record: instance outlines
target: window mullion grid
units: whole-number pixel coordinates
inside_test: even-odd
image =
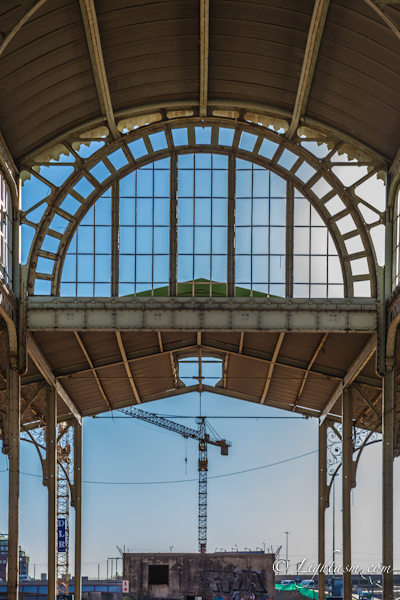
[[[138,182],[138,169],[136,172],[135,182],[134,199],[135,204],[134,209],[135,214],[134,225],[134,230],[135,236],[134,245],[135,243],[134,250],[135,254],[134,255],[134,297],[137,293],[137,251],[138,227],[138,223],[137,219],[138,215],[137,206]]]
[[[96,215],[96,202],[93,206],[93,212],[94,210],[93,219],[93,238],[94,242],[93,251],[93,281],[92,283],[93,297],[95,296],[95,292],[96,270],[96,220],[97,222]]]
[[[294,233],[294,189],[292,181],[287,181],[287,191],[286,195],[287,199],[286,212],[286,297],[293,297],[293,255]]]
[[[155,221],[154,217],[155,199],[155,182],[156,174],[155,165],[153,161],[152,178],[153,176],[153,192],[151,201],[152,203],[152,250],[151,265],[152,269],[151,276],[151,296],[154,296],[154,276],[155,254],[155,246],[154,242],[155,238]]]
[[[326,296],[328,299],[329,295],[329,232],[327,232],[326,251]]]
[[[267,227],[268,235],[268,248],[267,265],[267,269],[268,269],[266,282],[267,284],[268,294],[270,294],[271,282],[271,195],[270,190],[271,192],[271,171],[268,171],[268,229]]]
[[[212,217],[213,195],[213,157],[211,154],[211,159],[210,182],[211,186],[210,209],[210,251],[209,260],[210,270],[209,293],[209,297],[212,297],[212,266],[213,244],[213,230]]]
[[[195,296],[195,265],[196,237],[196,231],[197,233],[196,226],[196,155],[194,155],[193,180],[193,230],[192,253],[192,296]]]
[[[251,163],[251,218],[250,241],[250,296],[253,297],[253,241],[254,221],[253,217],[254,199],[254,165],[255,164]]]
[[[311,266],[312,262],[311,243],[312,221],[311,222],[312,217],[312,214],[311,205],[310,203],[309,210],[309,261],[309,279],[308,283],[309,289],[309,298],[311,298],[311,292],[312,288],[311,283],[312,279],[311,277],[312,271]]]
[[[171,154],[170,171],[170,255],[169,259],[170,261],[169,270],[170,274],[169,285],[169,295],[173,297],[177,296],[177,204],[178,200],[177,183],[177,156],[175,152]]]
[[[228,230],[227,241],[228,245],[227,252],[227,293],[228,297],[233,297],[235,294],[235,225],[236,203],[235,185],[236,177],[236,163],[235,156],[231,153],[228,159]]]
[[[119,182],[118,180],[113,183],[111,193],[112,193],[111,202],[111,244],[111,296],[116,297],[119,295],[119,215],[120,211],[119,208],[120,204],[119,195]]]

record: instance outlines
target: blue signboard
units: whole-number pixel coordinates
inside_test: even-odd
[[[64,518],[58,518],[57,521],[58,521],[57,525],[58,535],[58,552],[66,552],[66,519]]]
[[[332,581],[332,596],[341,597],[343,596],[343,579],[341,578],[333,578]]]

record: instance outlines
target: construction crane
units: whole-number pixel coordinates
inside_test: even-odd
[[[71,457],[72,439],[72,430],[70,422],[62,422],[58,424],[57,437],[57,595],[68,594],[69,590],[69,508],[71,492],[71,469],[72,461]],[[24,430],[20,440],[29,442],[35,445],[37,451],[41,462],[43,474],[43,481],[44,485],[48,486],[48,475],[45,456],[46,448],[46,430],[45,426],[41,426],[33,430],[29,430],[22,426]]]
[[[128,408],[120,409],[120,411],[129,416],[163,428],[181,435],[186,439],[190,438],[198,440],[199,444],[199,459],[198,463],[199,477],[199,502],[198,525],[198,535],[199,553],[206,553],[207,531],[207,478],[208,466],[207,445],[209,444],[221,447],[221,454],[225,456],[228,455],[228,449],[232,443],[220,438],[208,423],[208,427],[212,430],[211,436],[206,430],[207,425],[205,417],[200,417],[196,419],[198,426],[198,431],[177,423],[155,414],[149,413],[133,407]]]
[[[58,533],[57,547],[57,595],[69,594],[69,515],[70,493],[71,452],[72,442],[72,429],[69,423],[60,423],[58,427],[57,456],[57,526]]]

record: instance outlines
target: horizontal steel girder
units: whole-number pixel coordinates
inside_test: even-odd
[[[118,298],[83,298],[37,297],[33,296],[27,299],[27,327],[31,330],[73,330],[77,331],[128,330],[155,330],[160,331],[189,330],[288,331],[373,332],[378,328],[378,305],[376,300],[370,298],[322,299],[241,298],[140,298],[136,297]]]

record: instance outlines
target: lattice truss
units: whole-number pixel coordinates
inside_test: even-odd
[[[273,172],[287,182],[288,214],[286,226],[293,229],[293,217],[290,213],[290,198],[299,194],[310,201],[317,217],[326,225],[341,264],[345,296],[377,296],[375,265],[384,263],[385,211],[385,184],[386,164],[379,158],[323,130],[300,126],[292,141],[284,138],[287,122],[245,112],[243,121],[225,118],[222,111],[214,111],[215,117],[206,119],[190,118],[191,110],[172,119],[156,114],[124,120],[117,124],[123,136],[114,142],[106,126],[75,133],[23,161],[21,177],[24,182],[21,219],[25,250],[27,293],[59,295],[65,257],[78,226],[92,205],[108,190],[113,199],[113,218],[118,220],[118,201],[117,182],[132,172],[156,161],[170,158],[171,184],[171,197],[176,197],[176,157],[190,152],[227,154],[229,158],[229,181],[237,177],[235,159],[250,161]],[[118,232],[111,236],[111,295],[118,295],[117,273]],[[286,246],[286,296],[293,295],[293,251]],[[225,295],[229,295],[229,274],[233,267],[229,262],[229,230],[233,231],[234,223],[228,216],[228,286]],[[170,259],[173,264],[176,259],[176,238],[170,240]],[[176,290],[170,280],[170,296]],[[236,192],[230,188],[230,197]]]
[[[58,459],[57,472],[57,518],[65,519],[65,552],[57,551],[57,583],[58,593],[63,593],[68,594],[69,588],[69,517],[70,495],[71,454],[72,440],[72,429],[68,423],[61,423],[58,427],[57,461]]]
[[[65,519],[65,544],[64,551],[57,551],[57,593],[63,594],[67,594],[69,589],[69,516],[72,458],[71,460],[72,436],[72,429],[69,422],[58,424],[57,433],[57,519]],[[38,453],[42,468],[43,476],[43,484],[47,487],[48,479],[48,470],[46,458],[46,431],[45,422],[41,419],[41,427],[36,423],[28,425],[22,425],[21,441],[26,441],[34,445]],[[32,392],[32,398],[36,398],[39,396]],[[32,425],[36,426],[32,429]]]

